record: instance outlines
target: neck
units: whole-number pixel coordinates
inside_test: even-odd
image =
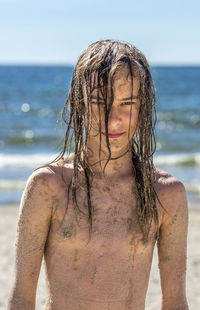
[[[93,172],[94,176],[101,177],[108,177],[127,176],[132,175],[132,154],[131,150],[127,150],[120,154],[113,154],[110,159],[107,163],[108,157],[108,155],[102,152],[100,157],[99,153],[95,153],[91,154],[88,151],[88,163]],[[105,171],[104,169],[105,166]]]

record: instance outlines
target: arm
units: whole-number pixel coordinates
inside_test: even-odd
[[[162,221],[160,228],[160,235],[158,245],[159,264],[161,281],[162,295],[162,310],[189,310],[186,298],[185,288],[186,266],[187,244],[187,238],[188,216],[186,193],[183,184],[171,176],[163,186],[164,190],[162,192],[160,199],[167,212],[164,211]]]
[[[45,245],[51,221],[53,188],[52,184],[52,174],[48,168],[41,168],[32,174],[28,181],[22,197],[19,213],[17,235],[15,265],[15,278],[13,287],[8,304],[8,310],[31,310],[35,309],[35,298],[38,279]]]

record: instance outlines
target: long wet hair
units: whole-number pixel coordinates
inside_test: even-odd
[[[63,119],[67,126],[65,136],[64,146],[62,151],[55,161],[57,161],[63,157],[66,152],[70,152],[73,144],[74,157],[73,158],[73,177],[70,185],[72,193],[72,198],[75,208],[81,212],[77,202],[78,172],[82,169],[85,177],[87,193],[87,215],[89,224],[90,236],[92,229],[92,219],[94,211],[93,205],[91,199],[92,170],[88,163],[87,154],[87,143],[89,135],[90,125],[89,121],[92,110],[92,105],[86,105],[84,101],[83,85],[86,91],[87,102],[90,102],[95,80],[95,87],[97,90],[97,100],[100,94],[104,101],[104,112],[106,141],[108,152],[108,161],[113,160],[110,147],[108,135],[108,121],[113,99],[113,83],[116,72],[121,69],[128,68],[132,82],[134,82],[134,77],[138,78],[140,83],[138,97],[140,104],[138,124],[138,129],[134,136],[130,139],[130,148],[132,152],[132,166],[136,184],[137,210],[138,219],[143,236],[145,241],[147,241],[152,222],[153,220],[156,225],[158,234],[158,211],[156,205],[156,193],[154,188],[155,182],[155,171],[153,163],[153,156],[156,147],[155,136],[155,124],[156,120],[155,107],[155,93],[149,65],[144,55],[133,45],[126,42],[114,40],[102,40],[91,44],[80,56],[75,67],[68,96],[66,100],[62,114]],[[99,146],[100,144],[99,156],[101,156],[101,134],[99,134]],[[108,94],[108,85],[110,85],[111,92],[109,98],[109,103],[107,102]],[[101,117],[99,117],[99,133],[101,133]],[[100,107],[98,103],[99,112],[100,114]]]

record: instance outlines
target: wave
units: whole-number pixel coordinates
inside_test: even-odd
[[[50,153],[22,154],[12,154],[0,153],[0,168],[26,168],[35,169],[50,162],[55,159],[58,153]],[[186,154],[169,154],[165,155],[161,154],[155,155],[154,160],[155,166],[161,167],[166,166],[200,166],[200,153],[188,153]]]
[[[55,159],[58,154],[53,153],[49,154],[44,153],[28,154],[10,154],[0,153],[0,168],[25,168],[36,169],[36,168],[51,162],[51,161]]]
[[[200,153],[189,153],[187,154],[177,154],[159,155],[155,155],[154,160],[155,165],[158,166],[162,167],[163,166],[200,166]]]
[[[187,192],[188,192],[200,195],[200,185],[198,184],[186,184],[188,183],[184,184],[185,187]]]
[[[6,179],[4,180],[0,180],[0,191],[5,191],[10,190],[15,191],[15,190],[19,191],[20,189],[20,191],[24,189],[25,187],[26,181],[14,180],[16,181],[10,180],[6,180]]]

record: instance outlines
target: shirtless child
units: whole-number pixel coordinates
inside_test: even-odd
[[[154,246],[157,240],[162,291],[162,310],[188,310],[185,292],[186,258],[186,247],[188,216],[185,189],[181,182],[166,172],[154,168],[152,158],[155,150],[154,131],[155,123],[154,119],[155,103],[154,90],[149,66],[143,54],[131,44],[112,40],[94,42],[80,57],[74,71],[68,99],[63,112],[68,121],[63,152],[54,162],[35,171],[30,177],[22,197],[19,215],[15,270],[15,281],[9,301],[8,310],[30,310],[35,309],[36,288],[42,260],[44,254],[46,270],[47,298],[46,309],[51,310],[144,310]],[[73,141],[74,154],[67,158],[65,154],[70,148],[70,141]]]

